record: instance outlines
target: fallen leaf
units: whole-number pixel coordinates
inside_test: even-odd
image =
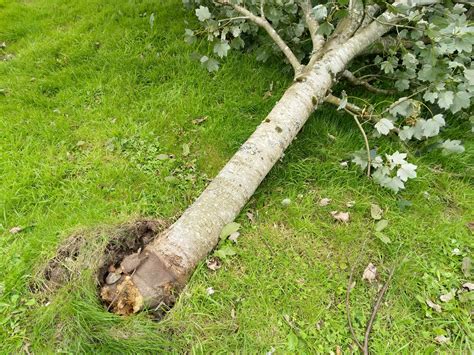
[[[322,198],[319,202],[319,206],[323,207],[329,205],[332,200],[329,198]]]
[[[346,204],[347,207],[350,208],[354,207],[355,203],[355,201],[348,201]]]
[[[376,220],[378,220],[382,219],[383,213],[383,211],[379,205],[375,204],[371,204],[371,217]]]
[[[364,271],[362,277],[363,280],[367,280],[370,283],[376,279],[377,274],[377,270],[375,266],[371,263],[370,262]]]
[[[226,245],[214,252],[214,255],[220,258],[221,259],[225,259],[229,256],[231,256],[236,255],[236,251],[230,245]]]
[[[287,206],[291,204],[291,199],[287,198],[286,198],[282,200],[281,203],[282,205],[286,207]]]
[[[246,214],[247,217],[252,224],[255,224],[256,221],[255,220],[254,214],[250,211],[249,210]]]
[[[235,232],[231,234],[228,238],[230,240],[235,243],[237,243],[237,240],[240,235],[240,233],[239,232]]]
[[[170,158],[168,154],[159,154],[157,157],[158,160],[166,160]]]
[[[443,335],[439,335],[437,336],[436,336],[434,340],[435,340],[436,343],[440,344],[444,344],[448,342],[449,342],[450,338]]]
[[[17,226],[12,228],[8,231],[12,234],[16,234],[22,231],[24,229],[21,227]]]
[[[192,120],[192,122],[194,125],[198,125],[204,122],[208,119],[208,116],[200,116],[202,117],[197,117],[197,118]]]
[[[207,294],[210,295],[214,294],[215,292],[215,291],[212,287],[208,287],[206,290]]]
[[[383,219],[379,221],[378,221],[375,226],[375,230],[376,232],[380,232],[384,230],[388,225],[389,224],[388,220]]]
[[[464,288],[468,289],[469,291],[473,291],[474,289],[474,283],[468,282],[466,283],[465,283],[461,286]]]
[[[230,236],[233,233],[238,231],[241,226],[240,224],[235,222],[228,223],[230,224],[225,225],[220,234],[220,239],[223,240]]]
[[[441,297],[439,297],[442,302],[448,302],[454,298],[455,297],[456,289],[452,289],[450,292],[440,296]]]
[[[221,264],[220,259],[216,257],[211,257],[213,258],[208,259],[206,263],[207,266],[210,270],[215,271],[221,268],[222,265]]]
[[[188,144],[183,144],[182,147],[182,153],[184,157],[188,156],[190,153],[190,145]]]
[[[461,269],[465,277],[469,277],[471,273],[472,266],[472,262],[471,258],[467,257],[464,257],[462,261]]]
[[[346,212],[332,211],[331,214],[335,220],[345,223],[348,223],[350,219],[350,215],[349,212]]]
[[[466,223],[467,228],[472,232],[474,232],[474,222],[470,222]]]
[[[441,306],[433,302],[429,299],[427,299],[426,302],[427,305],[434,310],[439,313],[443,312],[442,311]]]
[[[381,241],[386,244],[390,244],[391,242],[390,238],[384,234],[380,232],[375,231],[377,232],[374,233],[377,238]]]

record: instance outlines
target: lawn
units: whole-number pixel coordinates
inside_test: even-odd
[[[446,130],[445,136],[463,137],[467,153],[445,157],[433,152],[412,156],[418,167],[418,178],[409,182],[406,191],[396,195],[367,179],[355,166],[342,167],[340,163],[350,159],[350,153],[364,145],[352,118],[326,106],[317,111],[238,217],[242,227],[234,256],[226,258],[220,270],[212,271],[202,262],[174,307],[161,322],[153,321],[145,312],[128,318],[109,313],[99,301],[94,270],[89,268],[50,297],[50,301],[29,289],[40,269],[68,236],[82,230],[85,235],[142,217],[156,217],[171,222],[181,214],[269,112],[292,79],[275,63],[259,64],[252,53],[231,55],[216,74],[209,74],[193,57],[193,52],[208,53],[207,42],[188,45],[183,40],[184,29],[196,19],[178,1],[42,0],[22,1],[0,0],[0,43],[6,43],[0,54],[0,353],[139,353],[163,351],[196,353],[227,352],[263,353],[268,351],[309,353],[348,352],[353,345],[347,323],[345,295],[352,266],[356,283],[351,292],[352,321],[360,339],[378,288],[395,265],[395,272],[373,328],[370,347],[374,353],[473,352],[472,298],[463,295],[443,304],[438,297],[471,280],[461,268],[463,258],[473,255],[473,234],[465,225],[474,220],[473,157],[472,133],[467,122]],[[375,233],[370,204],[379,204],[389,225],[383,232],[391,243],[384,243]],[[379,280],[369,285],[360,278],[369,261],[377,266]],[[351,221],[347,224],[336,223],[329,213],[334,210],[350,211]],[[378,149],[382,152],[405,149],[387,138]],[[427,299],[442,305],[439,313],[427,306]],[[441,346],[434,339],[441,334],[451,339]],[[333,199],[328,206],[319,206],[320,198]],[[19,226],[24,230],[13,235],[9,229]],[[172,159],[159,160],[163,154],[173,155]],[[155,20],[151,27],[149,19],[153,12]],[[105,243],[107,232],[99,233]],[[288,207],[280,202],[290,198]],[[246,218],[249,211],[256,221]]]

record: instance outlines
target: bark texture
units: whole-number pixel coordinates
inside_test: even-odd
[[[155,307],[160,305],[173,303],[177,292],[181,289],[199,261],[206,257],[218,242],[220,232],[225,225],[233,221],[242,208],[297,134],[311,114],[319,104],[323,103],[338,75],[343,72],[350,61],[389,30],[396,19],[393,15],[385,14],[382,22],[375,21],[341,44],[330,48],[311,68],[306,68],[304,76],[291,85],[269,114],[214,179],[200,196],[171,227],[159,236],[141,252],[140,262],[129,276],[115,284],[102,288],[102,296],[116,309],[119,304],[135,312],[145,307]]]

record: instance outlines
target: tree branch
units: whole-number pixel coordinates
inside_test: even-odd
[[[260,27],[264,29],[284,54],[289,62],[292,66],[295,72],[295,76],[299,74],[302,70],[303,66],[302,65],[289,47],[272,26],[264,17],[258,16],[254,14],[250,11],[243,7],[239,5],[231,3],[230,0],[216,0],[216,2],[222,5],[227,5],[232,7],[236,11],[249,19]]]
[[[371,164],[370,147],[367,136],[364,129],[359,121],[358,116],[364,117],[366,113],[364,109],[358,107],[358,106],[348,103],[346,103],[343,108],[343,109],[353,117],[363,137],[367,154],[368,165],[367,166],[367,176],[371,177],[370,176],[371,172]],[[331,94],[329,94],[325,99],[326,102],[336,105],[339,107],[341,106],[342,100],[336,97]]]
[[[313,14],[312,9],[311,0],[301,0],[300,5],[304,14],[304,18],[309,30],[313,46],[312,53],[313,54],[319,51],[324,46],[325,40],[323,35],[316,34],[319,27],[319,23],[316,20]]]
[[[358,78],[348,70],[346,70],[342,73],[342,77],[348,81],[352,84],[356,86],[362,86],[366,88],[366,90],[367,90],[373,93],[389,95],[390,94],[394,94],[395,92],[394,90],[390,90],[382,89],[372,86],[371,84],[366,81],[362,80]]]

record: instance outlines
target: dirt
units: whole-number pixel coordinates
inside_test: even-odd
[[[79,232],[72,235],[65,240],[58,249],[54,257],[50,259],[44,268],[40,271],[30,289],[37,293],[50,294],[79,278],[82,271],[86,269],[93,270],[96,275],[96,282],[99,293],[106,280],[109,272],[119,268],[124,258],[140,251],[145,245],[149,243],[162,231],[167,228],[168,223],[162,220],[154,219],[141,219],[114,227]],[[107,236],[108,241],[104,242],[103,236]]]

